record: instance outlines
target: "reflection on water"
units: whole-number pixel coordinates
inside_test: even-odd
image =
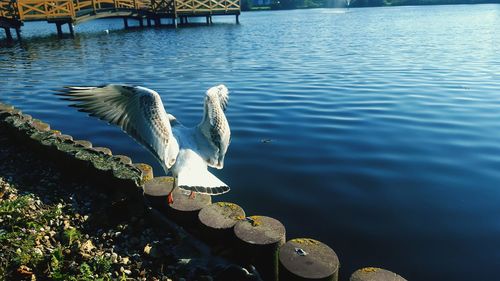
[[[346,276],[361,266],[379,266],[398,272],[410,280],[486,280],[500,264],[500,224],[498,220],[500,192],[500,55],[500,5],[477,5],[470,6],[399,7],[340,10],[316,10],[243,13],[240,25],[234,25],[234,18],[215,18],[217,24],[207,27],[122,30],[122,20],[101,20],[77,26],[75,40],[56,40],[54,25],[27,23],[23,30],[24,42],[0,48],[0,101],[10,103],[76,138],[88,139],[99,146],[108,146],[117,154],[131,155],[135,162],[155,163],[154,158],[116,128],[77,112],[55,96],[53,91],[67,85],[95,85],[111,83],[139,84],[157,90],[162,96],[167,110],[188,126],[196,125],[201,117],[204,91],[215,84],[224,83],[232,90],[227,114],[232,130],[232,142],[227,155],[225,169],[214,173],[232,186],[232,192],[217,199],[239,202],[249,214],[266,214],[285,222],[289,237],[308,236],[324,241],[338,252],[342,265],[341,274]],[[160,165],[154,164],[155,172],[161,173]]]

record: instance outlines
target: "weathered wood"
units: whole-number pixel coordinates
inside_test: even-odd
[[[12,34],[10,28],[6,27],[3,29],[5,30],[6,38],[8,41],[12,41],[13,39]]]
[[[73,36],[74,38],[74,28],[72,23],[70,22],[68,22],[69,31],[72,38]]]
[[[171,219],[179,223],[188,227],[194,228],[199,225],[198,220],[198,214],[200,210],[207,206],[211,204],[211,196],[206,194],[201,194],[197,193],[192,195],[190,191],[186,191],[176,187],[172,192],[173,203],[168,205],[169,206],[167,214]]]
[[[62,38],[63,36],[62,28],[62,24],[60,22],[56,22],[56,24],[57,34],[59,38]]]
[[[153,169],[150,165],[143,163],[135,163],[134,166],[141,171],[142,175],[142,184],[144,184],[154,178]]]
[[[348,281],[406,281],[406,279],[397,274],[387,270],[379,268],[371,267],[367,267],[358,270],[353,273]]]
[[[78,146],[85,148],[90,148],[92,147],[92,143],[88,141],[84,140],[78,140],[74,141],[74,143],[77,147]]]
[[[92,150],[98,152],[111,156],[112,155],[112,151],[108,148],[104,147],[93,147]]]
[[[339,260],[336,254],[331,248],[317,240],[306,238],[292,239],[282,246],[279,251],[279,280],[302,281],[308,281],[312,280],[323,281],[338,281]]]
[[[130,157],[123,155],[114,155],[113,157],[119,161],[120,162],[124,164],[131,165],[132,163],[132,161]]]
[[[241,207],[233,203],[225,202],[217,202],[205,207],[199,212],[198,217],[204,237],[211,242],[216,243],[224,242],[225,243],[236,241],[233,229],[234,225],[239,221],[245,218],[245,212]]]
[[[282,223],[275,219],[263,216],[252,216],[244,220],[240,221],[235,225],[234,230],[236,236],[239,240],[240,255],[239,258],[242,262],[255,265],[257,269],[261,274],[264,280],[277,280],[278,276],[278,249],[286,242],[286,230]]]
[[[143,188],[145,200],[147,201],[149,205],[162,212],[167,212],[169,207],[168,204],[168,194],[173,190],[174,186],[174,177],[156,177],[149,181],[144,184]]]
[[[23,39],[21,37],[21,29],[19,28],[15,28],[17,39],[19,40]]]

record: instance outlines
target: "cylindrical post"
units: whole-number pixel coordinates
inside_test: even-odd
[[[174,177],[156,177],[151,180],[145,183],[143,189],[145,198],[149,204],[151,206],[158,210],[163,211],[167,211],[168,207],[168,195],[174,187]]]
[[[6,38],[8,41],[12,41],[13,39],[11,32],[9,27],[4,27],[4,29],[6,34]]]
[[[70,22],[68,22],[69,31],[71,36],[74,37],[74,28],[72,23]]]
[[[338,281],[339,260],[335,252],[328,246],[316,240],[308,238],[291,239],[279,249],[279,280],[300,281],[309,281],[313,280],[320,281]]]
[[[241,207],[233,203],[223,202],[217,202],[205,207],[199,212],[198,217],[201,224],[202,231],[206,239],[216,244],[222,242],[225,244],[236,241],[235,238],[233,228],[237,222],[245,218],[245,212]]]
[[[62,28],[61,24],[60,22],[56,22],[56,26],[58,37],[61,38],[63,37]]]
[[[125,29],[128,29],[129,27],[128,22],[128,18],[124,17],[123,20]]]
[[[185,227],[192,228],[198,226],[198,214],[200,210],[207,206],[211,204],[211,195],[197,193],[193,194],[189,191],[182,190],[177,187],[173,189],[172,194],[173,203],[168,205],[169,207],[167,213],[170,217],[173,220]]]
[[[132,161],[130,157],[123,155],[117,155],[113,156],[113,158],[122,163],[127,165],[131,165],[132,163]]]
[[[135,163],[134,166],[142,172],[142,184],[144,184],[149,181],[153,179],[154,175],[153,174],[153,169],[150,165],[143,163]]]
[[[112,152],[109,148],[103,147],[93,147],[92,150],[98,152],[102,153],[106,155],[112,156]]]
[[[239,14],[236,14],[236,23],[239,24],[240,24],[239,19]]]
[[[406,281],[406,279],[390,271],[384,269],[372,267],[368,267],[357,270],[353,273],[348,281]]]
[[[16,30],[16,35],[18,40],[21,40],[21,29],[19,28],[14,29]]]
[[[254,265],[262,276],[264,280],[277,280],[278,276],[278,249],[286,242],[286,233],[285,228],[282,223],[275,219],[263,216],[251,216],[244,220],[240,221],[235,225],[234,230],[236,236],[239,240],[240,255],[239,259],[243,262]]]
[[[206,16],[206,25],[210,25],[209,16]]]

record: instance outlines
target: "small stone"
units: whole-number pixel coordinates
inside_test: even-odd
[[[128,257],[124,257],[121,259],[121,263],[125,265],[129,263],[130,261]]]
[[[38,248],[34,248],[34,253],[39,256],[42,256],[43,254],[42,250]]]
[[[117,262],[118,264],[118,254],[114,253],[111,254],[111,259],[112,263],[116,264]]]
[[[150,254],[152,248],[148,243],[144,248],[144,253],[148,255]],[[20,250],[19,248],[18,250]]]

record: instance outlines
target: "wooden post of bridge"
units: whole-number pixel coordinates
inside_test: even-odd
[[[11,31],[9,27],[4,27],[5,32],[6,34],[6,38],[8,41],[12,41],[13,39]]]
[[[56,22],[57,34],[59,38],[62,38],[63,36],[62,27],[62,23],[60,22]]]
[[[128,19],[129,18],[125,17],[123,19],[125,29],[128,29],[129,27],[128,23]]]
[[[71,37],[74,37],[74,30],[73,23],[71,22],[66,23],[68,24],[69,30]]]
[[[15,28],[16,33],[18,41],[19,40],[21,40],[21,32],[20,28]]]

